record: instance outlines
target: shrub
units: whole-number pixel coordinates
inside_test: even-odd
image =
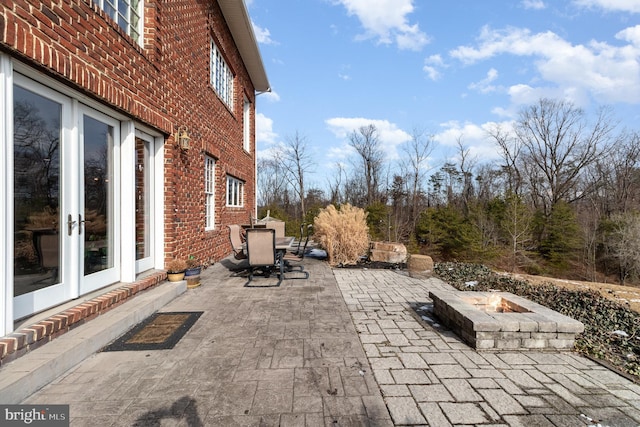
[[[314,220],[314,239],[327,253],[329,265],[348,264],[354,264],[367,252],[369,244],[368,228],[366,222],[366,214],[363,209],[354,207],[349,204],[341,205],[339,211],[333,204],[321,210]]]

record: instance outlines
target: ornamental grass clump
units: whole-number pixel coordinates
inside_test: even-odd
[[[366,255],[369,245],[369,237],[365,211],[360,208],[354,207],[349,204],[344,204],[338,210],[333,204],[321,210],[314,220],[314,239],[327,253],[329,264],[333,266],[341,264],[355,264],[362,256]]]

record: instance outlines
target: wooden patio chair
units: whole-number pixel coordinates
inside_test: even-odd
[[[283,277],[282,270],[282,263],[276,250],[276,245],[275,230],[267,228],[262,229],[248,229],[246,232],[246,249],[248,265],[249,278],[245,286],[249,287],[256,270],[261,270],[264,276],[268,277],[279,267],[278,282],[274,285],[268,286],[280,286]]]

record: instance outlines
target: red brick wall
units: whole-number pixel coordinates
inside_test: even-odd
[[[254,204],[254,137],[251,144],[252,154],[243,151],[243,99],[245,95],[255,105],[254,89],[216,1],[191,0],[175,1],[147,1],[145,7],[144,47],[137,45],[100,9],[89,0],[53,1],[25,1],[3,0],[0,21],[0,49],[62,81],[109,106],[165,134],[165,259],[193,254],[204,261],[218,260],[231,252],[226,223],[247,223]],[[234,74],[234,105],[230,109],[219,99],[209,84],[209,43],[212,35]],[[204,155],[216,157],[216,230],[205,232],[204,203]],[[245,208],[225,208],[227,173],[245,181]],[[185,153],[175,147],[173,135],[178,126],[188,126],[192,149]]]

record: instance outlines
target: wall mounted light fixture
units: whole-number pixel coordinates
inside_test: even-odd
[[[175,137],[176,142],[179,147],[184,151],[188,151],[190,147],[190,139],[188,131],[188,127],[184,126],[180,126],[177,131]]]

